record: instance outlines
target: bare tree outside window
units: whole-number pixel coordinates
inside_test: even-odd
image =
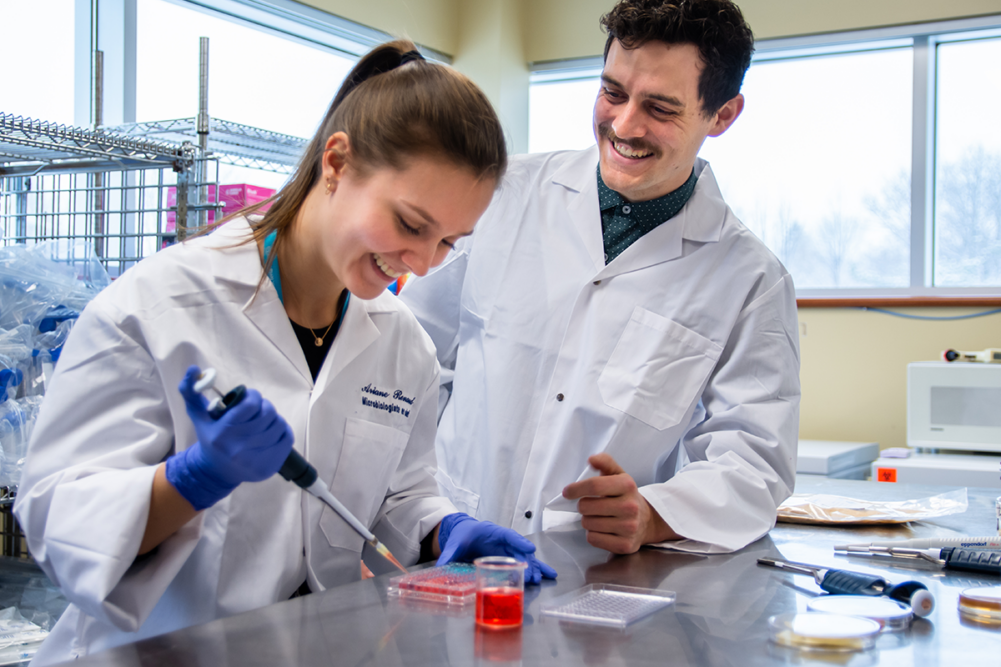
[[[938,186],[936,265],[936,283],[942,285],[978,286],[1001,285],[1001,155],[978,146],[970,149],[964,159],[945,165],[941,169]]]

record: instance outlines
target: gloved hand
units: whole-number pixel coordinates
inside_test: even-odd
[[[198,511],[211,506],[233,491],[241,483],[265,480],[279,470],[293,447],[294,437],[291,428],[270,403],[255,390],[248,389],[244,398],[225,412],[217,421],[208,414],[208,401],[193,388],[200,373],[198,366],[190,366],[178,388],[185,401],[187,412],[194,425],[199,440],[189,448],[170,457],[166,463],[166,478]]]
[[[505,528],[488,521],[479,521],[463,513],[454,513],[443,518],[440,524],[438,536],[441,554],[437,562],[439,566],[450,562],[461,561],[468,562],[482,556],[509,556],[526,563],[525,579],[526,583],[539,584],[542,578],[556,579],[556,571],[535,557],[535,545],[512,529]]]

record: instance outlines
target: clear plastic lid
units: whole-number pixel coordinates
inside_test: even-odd
[[[910,626],[914,615],[910,607],[888,597],[845,595],[823,595],[812,599],[807,604],[808,611],[863,617],[876,621],[883,630],[890,631],[905,629]]]
[[[621,628],[660,609],[673,603],[677,595],[672,591],[630,587],[607,584],[591,584],[541,606],[541,614],[569,621],[582,622]]]
[[[389,596],[441,603],[449,605],[464,605],[475,601],[476,587],[476,570],[472,564],[462,563],[448,563],[450,564],[425,569],[391,579],[388,589]]]
[[[872,648],[881,630],[879,623],[870,619],[847,615],[813,612],[776,615],[769,619],[772,641],[779,645],[805,650],[830,651],[860,651]]]
[[[976,621],[1001,624],[1001,585],[991,587],[981,587],[966,589],[959,595],[959,610],[961,614],[968,618]]]

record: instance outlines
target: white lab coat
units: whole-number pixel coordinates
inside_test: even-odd
[[[416,562],[420,541],[454,506],[436,495],[434,441],[439,372],[432,345],[408,310],[389,292],[370,301],[354,298],[315,383],[273,284],[264,279],[256,244],[235,245],[250,231],[245,219],[237,219],[212,234],[163,251],[132,268],[86,307],[64,350],[39,415],[15,507],[33,556],[72,603],[35,659],[37,664],[59,661],[285,600],[307,579],[313,592],[358,579],[363,540],[322,503],[277,475],[263,482],[242,484],[231,495],[200,514],[148,556],[136,558],[148,514],[154,468],[176,450],[188,447],[197,439],[177,387],[188,365],[217,368],[217,386],[225,391],[240,383],[259,390],[294,428],[295,446],[315,467],[337,497],[402,561]]]
[[[581,517],[545,507],[587,471],[587,457],[606,450],[632,475],[647,500],[685,541],[672,543],[678,548],[720,553],[737,549],[764,535],[774,524],[777,505],[793,491],[800,398],[797,317],[793,281],[782,265],[737,219],[724,202],[707,162],[698,160],[695,194],[676,216],[644,236],[606,266],[596,185],[597,148],[515,157],[492,203],[472,234],[436,271],[408,283],[401,295],[434,340],[442,366],[443,406],[437,439],[439,486],[462,511],[528,533]]]

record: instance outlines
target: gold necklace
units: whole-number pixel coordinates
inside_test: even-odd
[[[333,325],[336,321],[336,318],[328,327],[322,336],[317,335],[315,331],[310,328],[310,332],[314,335],[315,340],[314,341],[315,346],[320,347],[324,344],[324,340],[326,336],[329,332]]]

